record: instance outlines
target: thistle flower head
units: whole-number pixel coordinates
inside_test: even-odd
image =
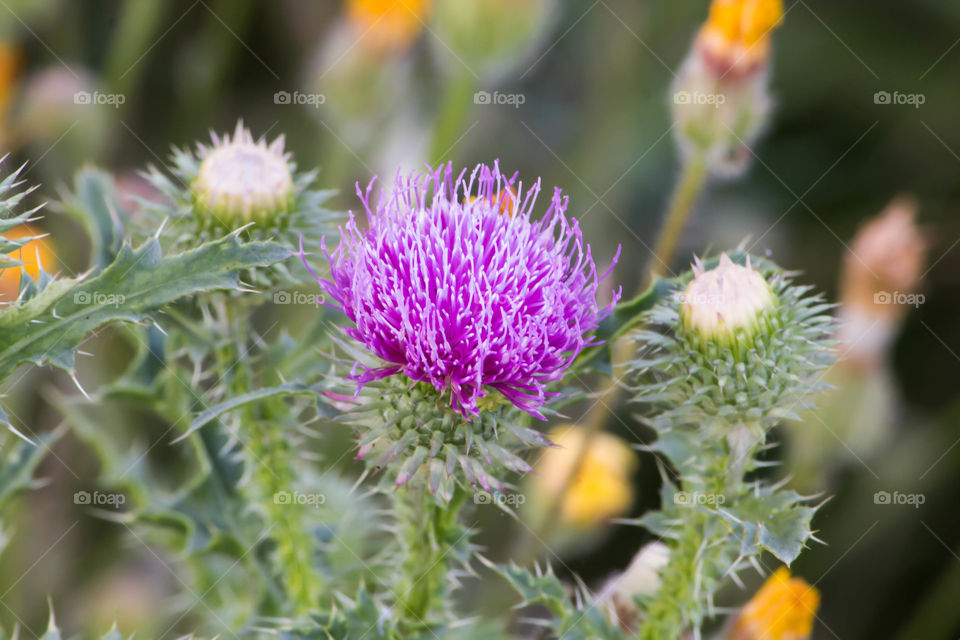
[[[771,575],[741,611],[727,637],[728,640],[757,640],[766,639],[789,640],[807,640],[812,633],[813,621],[820,602],[819,591],[801,578],[791,577],[790,572],[786,567],[781,567]]]
[[[708,270],[699,265],[694,266],[694,277],[688,285],[682,297],[681,312],[684,324],[688,330],[697,332],[706,340],[728,338],[737,330],[752,330],[759,321],[762,313],[773,308],[776,302],[769,284],[761,274],[750,267],[749,260],[745,266],[734,264],[726,254],[722,254],[716,267]]]
[[[539,181],[524,192],[516,177],[505,177],[495,164],[455,175],[450,165],[421,174],[398,176],[392,188],[373,203],[369,191],[359,192],[370,225],[363,231],[352,214],[338,247],[330,256],[331,277],[320,285],[354,324],[344,330],[384,363],[355,377],[361,383],[397,374],[431,385],[451,408],[466,416],[478,414],[481,399],[490,404],[492,390],[521,409],[537,416],[550,395],[546,387],[562,376],[582,349],[597,342],[590,335],[610,308],[600,309],[595,298],[599,280],[589,247],[584,244],[577,221],[566,218],[567,199],[555,189],[544,217],[534,220],[533,211],[540,189]],[[515,189],[509,215],[502,214],[503,204],[496,194]]]
[[[783,10],[782,0],[713,0],[708,20],[702,28],[698,37],[698,44],[707,63],[719,75],[731,74],[735,76],[748,72],[763,64],[769,56],[769,45],[770,33],[782,22]]]
[[[197,176],[191,187],[194,197],[202,210],[220,218],[228,225],[238,221],[245,222],[255,219],[266,219],[273,215],[287,211],[294,196],[295,187],[288,156],[284,151],[284,137],[280,136],[269,144],[262,138],[255,141],[250,131],[239,121],[232,137],[228,134],[222,137],[212,132],[213,146],[200,145],[201,162]]]

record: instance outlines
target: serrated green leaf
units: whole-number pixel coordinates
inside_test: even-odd
[[[73,366],[75,348],[90,331],[110,321],[121,320],[135,322],[144,319],[148,313],[178,298],[198,292],[214,289],[236,289],[240,285],[235,271],[245,268],[270,265],[289,256],[288,250],[274,243],[260,242],[242,244],[232,235],[180,254],[164,257],[157,239],[151,239],[135,250],[126,244],[113,263],[99,275],[73,288],[72,295],[63,298],[46,313],[27,324],[9,328],[0,334],[0,381],[21,364],[29,361],[38,365],[51,364],[69,371]]]

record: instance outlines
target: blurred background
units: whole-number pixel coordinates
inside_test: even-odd
[[[672,130],[670,85],[708,11],[708,0],[494,1],[495,11],[478,10],[472,2],[409,3],[423,18],[412,21],[378,13],[377,2],[210,0],[0,0],[0,146],[10,154],[5,171],[26,161],[25,180],[43,185],[30,199],[51,202],[71,187],[74,171],[89,163],[113,172],[123,192],[148,196],[136,170],[165,166],[172,146],[189,147],[242,121],[258,136],[282,135],[300,168],[318,168],[317,185],[338,190],[332,209],[357,209],[353,183],[448,159],[459,167],[499,159],[502,167],[564,190],[598,261],[608,265],[619,244],[624,250],[612,278],[632,297],[644,282],[653,244],[680,165]],[[745,246],[794,271],[833,301],[844,302],[841,281],[857,231],[899,195],[913,198],[927,257],[910,284],[918,295],[892,322],[890,343],[865,366],[842,365],[832,380],[839,388],[822,413],[781,431],[771,458],[790,461],[799,491],[831,497],[813,521],[820,540],[792,568],[823,592],[814,638],[960,638],[960,356],[960,125],[955,114],[960,100],[960,4],[930,0],[786,0],[783,26],[774,34],[770,84],[776,107],[747,174],[736,180],[710,181],[696,206],[672,268],[679,271],[694,256]],[[97,484],[97,462],[78,440],[67,436],[39,468],[47,483],[13,503],[0,570],[0,621],[44,629],[49,595],[63,624],[78,629],[101,627],[119,615],[149,619],[158,600],[183,589],[180,578],[125,530],[60,497]],[[593,586],[625,566],[648,537],[640,528],[613,525],[601,514],[584,516],[551,545],[550,560],[562,575],[577,573]],[[5,389],[23,422],[36,434],[56,428],[62,419],[42,398],[45,385],[73,386],[56,374],[32,371],[13,377]],[[81,231],[52,203],[39,227],[50,234],[51,268],[66,275],[85,270],[90,249]],[[614,511],[632,517],[657,506],[660,476],[652,456],[638,454]],[[517,552],[502,528],[525,529],[492,510],[479,514],[488,531],[478,539],[499,559]],[[614,408],[606,430],[631,445],[646,436],[629,407]],[[761,579],[749,575],[747,592],[730,589],[726,604],[741,603]],[[165,440],[154,454],[176,461]],[[878,497],[878,491],[915,497],[908,501]],[[590,408],[567,411],[574,423]],[[905,102],[881,94],[914,96]]]

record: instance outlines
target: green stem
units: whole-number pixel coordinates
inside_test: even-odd
[[[474,76],[465,71],[461,71],[445,79],[446,84],[437,117],[430,153],[430,159],[435,164],[446,160],[455,147],[458,141],[464,134],[464,127],[474,105],[474,95],[478,81]]]
[[[655,246],[651,269],[653,276],[662,276],[669,270],[669,266],[674,256],[679,239],[685,227],[691,211],[706,181],[707,173],[706,153],[698,151],[688,159],[683,168],[680,180],[674,191],[665,221]]]
[[[441,506],[427,490],[426,483],[422,478],[415,477],[393,494],[403,555],[400,578],[395,594],[397,598],[396,611],[397,618],[403,621],[400,632],[424,629],[452,616],[448,599],[450,565],[455,558],[463,558],[463,552],[469,548],[468,531],[458,525],[458,516],[468,493],[458,489],[449,505]]]
[[[275,555],[276,565],[282,577],[288,600],[295,613],[306,613],[318,607],[324,587],[320,574],[316,571],[313,555],[316,551],[316,544],[304,517],[305,509],[315,508],[319,502],[302,503],[297,500],[296,483],[298,476],[293,463],[297,453],[287,434],[283,424],[270,410],[258,412],[253,404],[243,407],[241,427],[246,438],[247,462],[251,468],[251,498],[259,503],[265,514],[269,529],[269,535],[276,545]],[[237,359],[245,356],[243,344],[239,339],[228,350],[226,365],[234,374],[229,384],[232,393],[238,396],[249,392],[253,386],[245,367],[236,365]],[[228,332],[234,336],[243,335],[239,320],[244,314],[235,314],[231,303],[225,310]]]
[[[149,60],[144,59],[145,53],[155,40],[156,31],[161,25],[164,12],[169,4],[163,0],[129,0],[125,3],[120,23],[114,31],[115,35],[110,46],[105,72],[105,82],[112,92],[123,94],[128,98],[125,104],[131,103],[129,92],[135,86],[138,79],[149,66]]]

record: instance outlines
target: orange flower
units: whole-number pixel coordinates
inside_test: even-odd
[[[24,264],[0,269],[0,302],[6,303],[13,302],[18,298],[21,278],[21,269],[25,270],[34,280],[39,276],[41,264],[46,271],[51,270],[54,263],[54,255],[51,242],[47,236],[26,243],[21,247],[9,253],[9,259],[18,260]],[[37,230],[27,225],[20,225],[3,234],[6,239],[12,240],[39,235]]]
[[[409,47],[422,31],[427,14],[430,8],[430,0],[348,0],[347,11],[348,20],[360,31],[361,45],[367,49],[379,53],[400,51]]]
[[[499,205],[499,212],[501,215],[506,214],[511,216],[516,202],[516,193],[512,188],[508,187],[506,189],[498,192],[489,197],[489,202],[495,206]],[[468,202],[474,202],[478,200],[478,196],[471,196]]]
[[[713,67],[719,75],[731,74],[735,76],[751,71],[766,61],[769,55],[769,34],[782,22],[783,12],[782,0],[713,0],[708,19],[699,33],[699,44],[709,66]]]
[[[728,636],[728,640],[807,640],[811,635],[814,618],[819,605],[820,597],[819,591],[801,578],[791,578],[789,569],[782,567],[771,575],[741,611]]]

